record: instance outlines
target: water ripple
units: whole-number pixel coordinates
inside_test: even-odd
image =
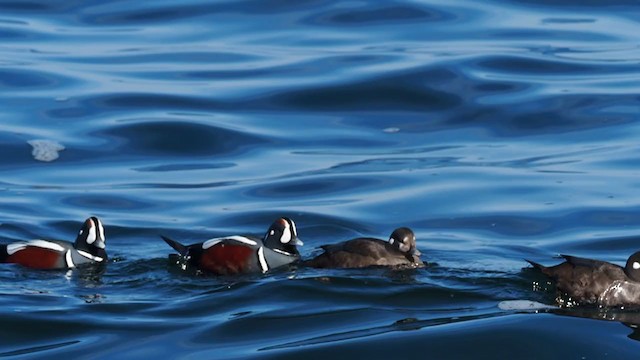
[[[604,7],[593,1],[512,0],[505,2],[362,1],[356,2],[257,0],[203,2],[198,0],[128,3],[116,1],[57,2],[0,0],[0,95],[1,243],[36,238],[74,241],[81,220],[95,214],[106,223],[110,261],[105,268],[91,271],[34,271],[11,265],[0,267],[0,356],[64,358],[135,358],[146,357],[251,358],[352,357],[391,358],[424,356],[439,358],[572,358],[579,354],[588,357],[633,358],[640,349],[633,313],[628,311],[505,311],[497,305],[506,300],[554,303],[553,287],[525,269],[524,257],[548,263],[561,252],[621,263],[637,249],[640,225],[638,110],[640,83],[637,8],[635,0],[615,0]],[[264,274],[222,278],[184,273],[166,258],[173,251],[157,236],[164,233],[188,243],[231,234],[263,235],[270,223],[282,215],[294,219],[305,245],[299,249],[304,259],[318,254],[322,245],[362,236],[386,238],[395,227],[410,226],[429,267],[401,273],[380,269],[324,270],[293,266]],[[35,161],[29,142],[37,138],[66,148],[54,162]],[[532,335],[542,346],[530,347]]]

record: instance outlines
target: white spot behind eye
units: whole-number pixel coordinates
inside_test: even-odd
[[[271,236],[275,234],[275,231],[273,230],[271,230],[269,234],[271,235]]]
[[[82,235],[84,231],[82,230],[84,229],[80,229],[79,234],[80,235]]]
[[[640,263],[638,262],[634,262],[632,266],[634,270],[635,269],[640,269]]]
[[[393,245],[395,243],[395,239],[394,238],[390,238],[389,241],[389,243]]]

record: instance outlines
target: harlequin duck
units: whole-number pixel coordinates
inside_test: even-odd
[[[177,251],[186,262],[185,268],[189,266],[202,271],[218,275],[229,275],[245,273],[267,272],[272,269],[292,263],[299,260],[300,256],[296,246],[304,244],[298,238],[295,223],[290,218],[280,218],[273,223],[262,239],[251,236],[242,236],[236,235],[210,239],[200,243],[185,246],[165,236],[161,236],[169,245]]]
[[[360,268],[372,266],[385,266],[397,268],[411,268],[424,267],[425,265],[419,257],[421,254],[416,248],[416,241],[415,236],[412,230],[406,227],[401,227],[393,231],[388,241],[372,238],[358,238],[334,244],[321,246],[324,252],[318,256],[305,262],[304,264],[312,267],[321,268]]]
[[[30,268],[41,269],[65,269],[74,268],[84,264],[95,263],[107,263],[107,254],[105,250],[105,232],[101,221],[96,216],[86,219],[76,238],[75,243],[49,240],[38,240],[22,241],[0,245],[0,263],[16,263]]]
[[[591,304],[603,306],[613,306],[640,305],[640,250],[629,257],[624,268],[620,266],[603,261],[588,259],[565,255],[561,255],[566,261],[555,266],[547,267],[532,261],[526,260],[535,268],[555,281],[558,292],[562,295],[567,295],[569,299],[565,300],[560,296],[559,301],[569,306],[577,304]]]

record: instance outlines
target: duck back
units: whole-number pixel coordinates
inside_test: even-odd
[[[601,297],[611,286],[615,281],[625,281],[627,278],[622,267],[602,261],[563,255],[566,261],[560,264],[554,266],[546,267],[537,263],[529,261],[533,266],[552,279],[555,280],[558,291],[581,303],[598,303],[602,301]]]
[[[339,243],[322,246],[324,252],[315,258],[306,262],[306,265],[318,268],[360,268],[374,266],[395,266],[408,265],[411,263],[406,256],[390,246],[388,242],[379,239],[369,238],[359,238]]]

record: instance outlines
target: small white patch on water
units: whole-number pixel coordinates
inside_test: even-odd
[[[32,154],[35,159],[39,161],[48,162],[55,160],[59,157],[59,151],[65,150],[65,147],[59,143],[54,141],[41,139],[34,140],[29,140],[28,143],[33,147]]]
[[[521,311],[522,310],[535,311],[540,310],[553,309],[557,307],[553,306],[533,301],[527,300],[509,300],[507,301],[503,301],[498,304],[498,309],[510,311],[515,310]]]
[[[396,127],[388,127],[390,128],[385,128],[383,131],[383,132],[388,133],[396,133],[400,131],[400,129]]]

